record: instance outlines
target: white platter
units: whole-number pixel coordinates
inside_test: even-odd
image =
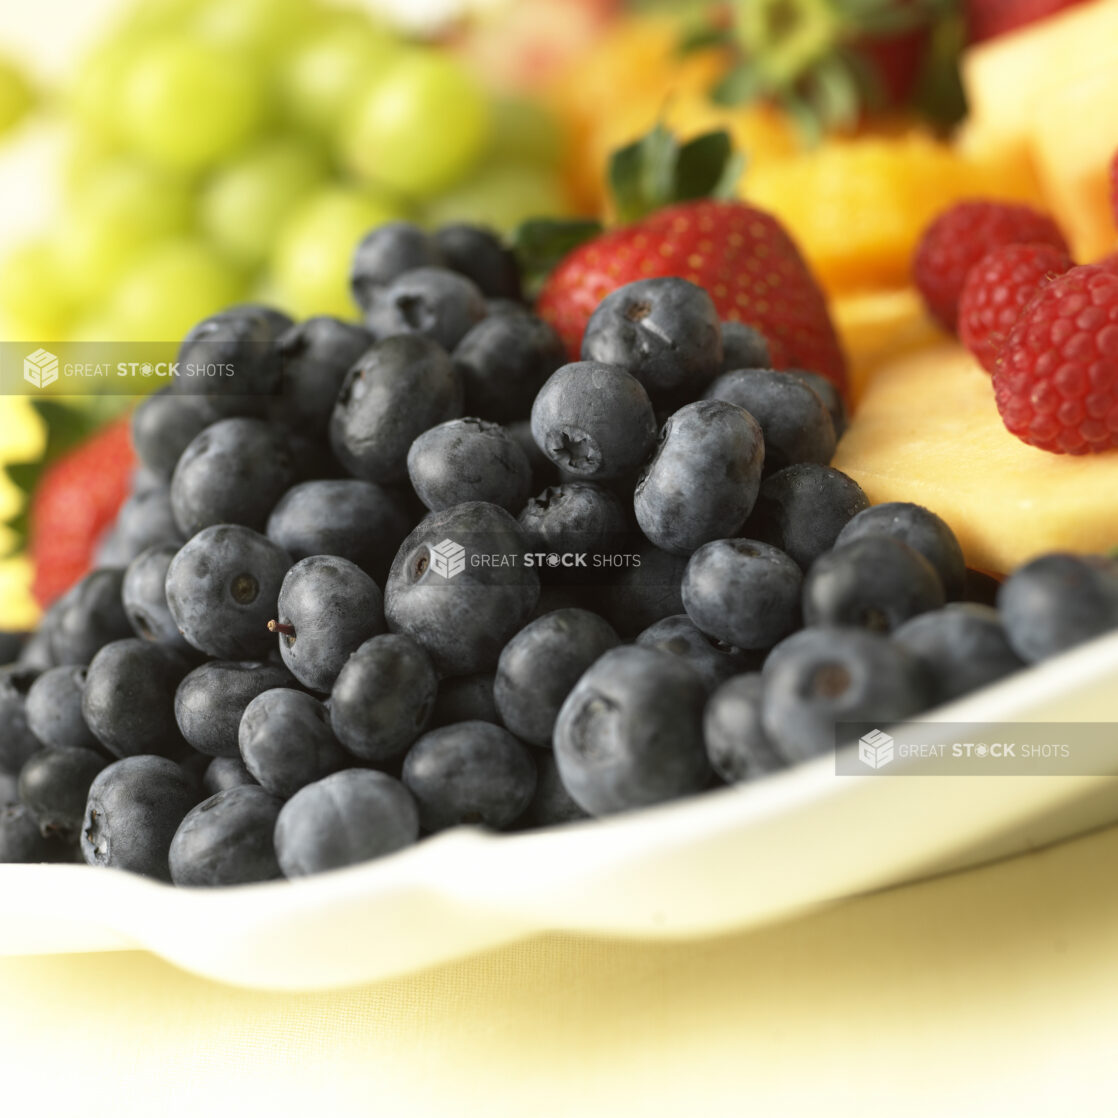
[[[382,861],[309,879],[211,891],[179,890],[119,872],[76,866],[0,866],[0,955],[145,948],[197,975],[258,989],[315,990],[391,977],[550,930],[649,940],[708,936],[775,921],[848,896],[1022,852],[1118,819],[1118,780],[1105,776],[892,775],[836,776],[833,756],[827,756],[751,785],[731,788],[626,816],[519,835],[491,835],[470,828],[449,832]],[[928,716],[929,720],[968,723],[995,721],[1118,721],[1118,634],[1113,634]]]

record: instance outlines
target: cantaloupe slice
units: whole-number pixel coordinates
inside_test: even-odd
[[[857,480],[873,503],[898,500],[919,502],[942,516],[956,532],[971,567],[1003,574],[1041,553],[1059,549],[1087,552],[1108,551],[1118,545],[1118,452],[1078,457],[1053,454],[1024,444],[1006,430],[995,407],[990,379],[962,347],[947,344],[903,358],[884,369],[872,380],[838,449],[834,465]]]

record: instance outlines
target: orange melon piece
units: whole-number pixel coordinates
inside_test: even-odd
[[[1016,158],[1005,164],[967,156],[922,132],[915,130],[896,136],[871,135],[826,141],[814,151],[748,168],[741,185],[741,197],[780,217],[793,235],[825,288],[832,295],[903,287],[909,282],[911,258],[919,237],[930,220],[952,202],[968,196],[985,196],[1036,202],[1039,190],[1026,165]]]
[[[990,379],[963,348],[952,343],[905,357],[884,369],[870,382],[833,462],[861,485],[872,502],[913,501],[932,509],[952,525],[971,567],[997,573],[1006,573],[1039,554],[1060,549],[1084,552],[1106,552],[1118,544],[1118,452],[1076,457],[1052,454],[1026,445],[1006,430],[995,407]]]

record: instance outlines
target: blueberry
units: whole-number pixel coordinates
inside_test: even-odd
[[[471,279],[486,297],[517,300],[521,297],[520,274],[515,254],[503,245],[498,234],[488,228],[464,223],[443,225],[434,232],[434,240],[447,267]]]
[[[263,536],[246,527],[237,525],[216,525],[201,530],[176,553],[168,570],[166,582],[167,603],[174,621],[189,644],[211,656],[226,659],[245,659],[264,657],[274,644],[266,625],[273,617],[282,580],[292,563],[286,552]]]
[[[704,713],[704,733],[708,757],[713,768],[721,779],[730,784],[745,782],[783,768],[783,763],[774,750],[763,727],[762,716],[762,677],[760,673],[750,672],[727,679],[711,696]]]
[[[537,752],[535,756],[537,771],[536,790],[530,805],[518,822],[522,828],[540,828],[560,825],[589,818],[588,814],[575,802],[563,785],[554,754],[551,750]]]
[[[764,435],[766,473],[771,473],[790,465],[806,462],[829,464],[835,450],[836,440],[832,418],[826,406],[815,390],[799,377],[769,369],[744,369],[724,374],[707,389],[706,398],[722,400],[742,407],[756,419]]]
[[[102,568],[85,575],[59,600],[50,634],[53,663],[60,665],[89,663],[100,648],[112,641],[133,635],[121,598],[124,570],[117,568]]]
[[[355,476],[383,484],[399,483],[407,479],[407,454],[413,440],[429,428],[461,414],[462,398],[461,378],[446,352],[436,343],[419,335],[405,335],[386,339],[375,344],[350,371],[339,394],[331,420],[330,441],[338,460]]]
[[[488,501],[514,513],[519,512],[530,493],[532,478],[530,463],[517,442],[498,424],[474,418],[463,418],[448,421],[426,431],[413,442],[407,456],[408,475],[417,495],[429,510],[436,511],[469,501]]]
[[[351,653],[368,639],[385,631],[382,593],[372,579],[354,563],[336,556],[320,555],[300,560],[286,573],[279,595],[275,628],[283,661],[298,681],[314,691],[328,692]]]
[[[531,431],[531,420],[520,420],[508,423],[506,429],[525,453],[532,469],[532,491],[537,492],[557,482],[560,473],[536,443]]]
[[[126,569],[122,586],[122,602],[127,617],[135,634],[145,640],[158,642],[187,651],[190,647],[180,633],[167,604],[165,585],[167,572],[173,559],[179,548],[174,544],[152,546],[135,558]]]
[[[174,711],[176,689],[188,670],[189,663],[178,654],[159,645],[133,638],[112,642],[100,650],[88,667],[82,698],[82,714],[89,728],[105,748],[116,758],[151,753],[175,757],[182,755],[186,747],[176,723]]]
[[[4,772],[0,772],[0,808],[17,803],[19,799],[18,790],[18,775],[14,775]]]
[[[755,506],[743,534],[774,545],[787,554],[806,571],[819,556],[832,548],[841,530],[854,515],[869,507],[868,499],[855,481],[839,471],[827,466],[805,463],[785,468],[764,480]]]
[[[916,615],[942,607],[945,599],[942,583],[934,568],[923,555],[899,539],[886,536],[866,536],[836,547],[815,561],[805,577],[803,587],[803,607],[805,622],[809,625],[860,626],[879,632],[889,632]]]
[[[358,324],[323,315],[310,318],[293,326],[278,338],[275,347],[282,365],[278,393],[269,411],[272,419],[316,438],[325,438],[336,400],[348,371],[374,342],[373,334]]]
[[[266,526],[266,536],[297,560],[313,555],[335,555],[354,562],[379,583],[383,583],[398,548],[410,529],[409,517],[399,496],[371,482],[357,479],[331,479],[302,482],[287,491],[272,510]]]
[[[713,541],[700,548],[691,556],[682,583],[682,597],[686,613],[700,630],[712,637],[741,649],[764,650],[770,648],[799,627],[802,574],[797,564],[776,547],[757,541],[739,538]]]
[[[708,691],[698,673],[681,658],[658,650],[626,645],[606,653],[583,675],[562,706],[554,731],[554,749],[562,781],[573,799],[589,814],[599,816],[666,801],[703,790],[710,781],[711,773],[703,742],[702,717]]]
[[[151,547],[166,544],[180,546],[186,538],[176,524],[169,486],[161,485],[134,493],[125,500],[120,509],[113,529],[120,566],[126,566],[141,553]],[[113,565],[100,559],[101,565]]]
[[[368,233],[358,245],[351,265],[350,284],[354,300],[364,311],[370,309],[378,292],[403,274],[418,268],[439,266],[444,263],[442,254],[433,238],[414,224],[402,221],[384,223]]]
[[[295,467],[289,437],[285,429],[257,418],[235,417],[217,422],[206,428],[188,446],[178,461],[171,483],[171,504],[176,524],[185,535],[192,536],[204,528],[217,524],[239,524],[258,530],[263,529],[271,509],[295,478]]]
[[[751,666],[749,658],[739,650],[701,632],[687,615],[681,614],[665,618],[653,624],[637,636],[636,642],[639,646],[663,651],[680,657],[700,676],[707,691],[711,692],[729,677],[745,670]]]
[[[493,668],[506,641],[528,621],[539,595],[539,581],[535,570],[524,566],[525,539],[515,520],[500,507],[482,502],[471,502],[428,515],[403,543],[390,572],[385,594],[385,612],[390,630],[407,634],[424,647],[440,674],[468,674]]]
[[[925,667],[932,688],[931,701],[934,705],[945,703],[990,684],[1022,668],[1024,664],[1010,646],[1001,618],[994,608],[970,603],[951,603],[944,608],[919,615],[900,626],[893,634],[893,640],[918,658]]]
[[[175,393],[172,386],[168,386],[143,399],[136,407],[131,416],[131,432],[132,444],[142,465],[164,483],[169,482],[178,459],[191,441],[206,427],[222,416],[205,396],[186,396]]]
[[[721,371],[725,373],[742,369],[762,369],[769,368],[771,364],[770,350],[764,336],[755,328],[739,321],[723,321],[721,325],[723,356]]]
[[[38,824],[28,808],[18,803],[0,804],[0,864],[26,864],[65,860],[66,847],[62,840],[56,837],[43,835]]]
[[[538,446],[557,467],[582,480],[602,480],[624,477],[639,467],[653,448],[656,436],[655,416],[649,397],[639,381],[619,366],[583,361],[559,367],[540,389],[531,409],[532,434]]]
[[[439,683],[428,727],[432,729],[461,722],[474,721],[484,721],[499,725],[503,723],[497,708],[494,692],[495,674],[490,672],[469,675],[444,677]]]
[[[27,693],[25,709],[28,728],[46,748],[74,748],[99,750],[101,745],[86,724],[81,712],[82,698],[87,672],[86,666],[63,666],[47,670],[35,679]]]
[[[331,726],[339,741],[355,756],[366,761],[384,761],[402,752],[425,730],[432,713],[438,688],[438,678],[428,656],[417,642],[405,635],[389,634],[369,639],[348,658],[334,685],[329,704]]]
[[[964,592],[963,596],[965,601],[996,607],[998,594],[1001,584],[1001,580],[987,573],[973,569],[967,568],[964,577]]]
[[[635,554],[636,562],[624,568],[605,596],[604,609],[606,617],[622,636],[631,637],[657,621],[684,612],[681,589],[682,580],[689,557],[672,554],[646,542],[641,544]]]
[[[566,360],[565,348],[554,328],[533,314],[493,314],[472,327],[455,348],[453,358],[464,383],[466,408],[472,413],[487,419],[505,422],[526,418],[530,413],[533,400],[545,382]]]
[[[379,339],[412,334],[428,337],[448,351],[453,350],[474,325],[486,317],[487,310],[483,294],[471,280],[455,272],[440,267],[421,267],[402,274],[374,295],[370,306],[365,313],[365,323]]]
[[[586,325],[581,348],[581,360],[618,365],[628,369],[655,398],[683,393],[694,399],[721,370],[723,358],[722,329],[714,303],[703,289],[679,277],[658,277],[629,283],[609,293],[598,305]]]
[[[791,368],[784,371],[797,377],[806,383],[817,393],[827,408],[831,417],[836,439],[841,438],[847,426],[847,414],[843,397],[833,382],[817,373],[797,368]]]
[[[0,634],[0,666],[8,665],[16,662],[22,650],[28,635],[22,632],[17,632],[2,630]]]
[[[295,679],[283,665],[278,663],[224,661],[207,661],[186,675],[179,684],[174,697],[174,715],[181,733],[194,749],[206,756],[238,758],[238,730],[244,711],[252,700],[261,693],[277,688],[297,686]]]
[[[212,887],[245,884],[274,880],[283,876],[277,861],[273,836],[282,801],[260,787],[247,785],[221,791],[194,807],[183,819],[174,835],[169,848],[169,868],[173,883],[180,886]]]
[[[305,692],[279,688],[261,693],[248,704],[241,721],[238,734],[240,754],[250,774],[267,792],[287,800],[303,787],[345,767],[350,760],[333,733],[328,710],[324,704]]]
[[[256,784],[256,782],[240,757],[233,758],[221,756],[213,758],[206,767],[202,779],[202,785],[207,795],[211,796],[233,787]]]
[[[964,594],[966,570],[963,552],[952,530],[942,519],[922,506],[904,502],[888,502],[868,508],[854,516],[843,528],[836,540],[838,546],[872,535],[890,536],[900,540],[921,553],[935,569],[941,580],[948,600],[960,599]]]
[[[1118,628],[1118,564],[1112,558],[1056,552],[1034,559],[1016,570],[1003,584],[998,594],[998,604],[1011,646],[1026,662],[1039,661]]]
[[[292,320],[262,307],[239,307],[220,312],[198,323],[188,332],[178,351],[179,374],[174,382],[175,394],[208,396],[210,405],[221,409],[222,414],[251,414],[261,411],[266,402],[265,397],[274,395],[278,391],[280,379],[280,363],[273,346],[279,332],[290,327]],[[221,375],[208,375],[216,369]]]
[[[281,809],[274,833],[275,851],[285,877],[292,878],[354,865],[394,853],[416,842],[419,834],[419,816],[414,798],[398,780],[381,772],[365,769],[346,769],[299,790]]]
[[[413,745],[405,758],[402,780],[418,804],[420,822],[425,831],[435,832],[463,824],[483,824],[499,831],[513,824],[527,809],[535,792],[536,776],[535,764],[527,748],[506,730],[489,722],[475,721],[450,725],[428,732]]]
[[[535,746],[550,747],[555,722],[562,704],[583,673],[604,653],[620,642],[611,625],[598,615],[583,609],[561,609],[534,620],[513,637],[500,653],[493,693],[502,721],[517,737]]]
[[[687,556],[708,541],[735,536],[750,513],[759,489],[765,453],[761,428],[747,411],[723,401],[707,400],[689,404],[672,415],[664,426],[655,455],[642,471],[634,496],[636,519],[645,536],[659,548]]]
[[[170,882],[171,878],[168,856],[173,837],[182,820],[198,801],[198,791],[194,782],[180,766],[163,757],[144,755],[129,757],[110,765],[99,773],[91,785],[82,827],[81,850],[87,864],[125,870]]]
[[[520,514],[519,523],[527,537],[530,550],[555,554],[574,553],[604,554],[616,551],[628,534],[626,510],[616,495],[601,485],[585,482],[570,482],[562,485],[550,487],[538,496],[529,500]]]
[[[41,745],[28,726],[26,702],[30,690],[40,673],[38,669],[17,664],[0,668],[0,771],[17,775],[25,762]]]
[[[62,747],[41,750],[28,759],[21,771],[19,779],[20,800],[32,814],[44,835],[53,835],[68,840],[76,839],[80,831],[90,787],[94,779],[109,763],[99,752],[84,748]]]
[[[773,650],[763,668],[762,726],[781,759],[790,762],[802,761],[834,749],[843,722],[876,723],[883,727],[914,715],[927,708],[930,696],[927,680],[919,660],[884,636],[861,629],[822,627],[806,629],[791,636]]]
[[[58,599],[45,611],[36,629],[28,635],[15,662],[18,666],[42,671],[56,665],[51,649],[51,634],[57,620],[59,603]]]

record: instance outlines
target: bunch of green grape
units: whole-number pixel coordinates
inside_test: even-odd
[[[558,174],[559,140],[553,120],[535,103],[495,96],[447,50],[403,38],[364,13],[315,0],[138,0],[135,10],[83,61],[66,96],[70,135],[64,169],[63,210],[51,225],[0,262],[0,316],[11,338],[157,341],[177,338],[194,322],[224,305],[248,299],[264,299],[296,315],[355,315],[346,280],[354,245],[369,229],[389,219],[470,220],[509,230],[526,217],[566,211]]]

